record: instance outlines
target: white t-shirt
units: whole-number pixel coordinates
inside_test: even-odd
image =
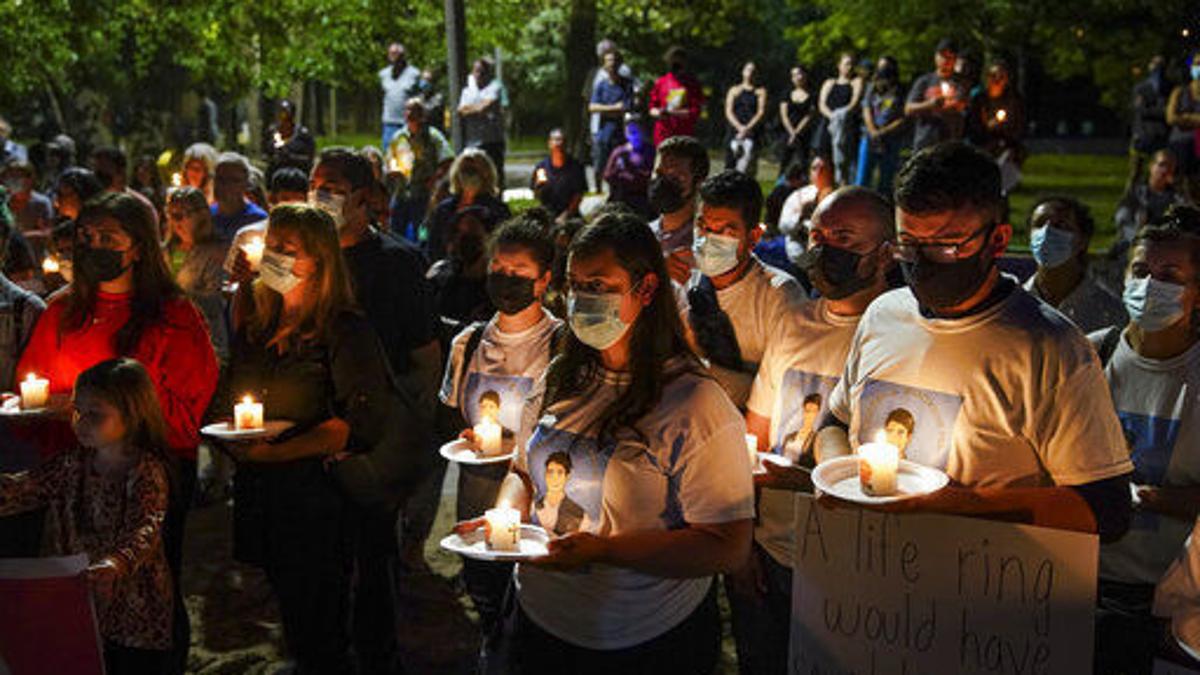
[[[829,395],[845,367],[846,359],[860,316],[840,316],[829,311],[827,301],[820,299],[804,304],[793,316],[794,329],[768,346],[753,384],[747,406],[749,411],[771,420],[769,443],[772,452],[796,459],[811,446],[813,436],[828,408]],[[755,531],[755,540],[780,564],[791,567],[796,495],[787,491],[764,489],[760,493]]]
[[[1200,384],[1200,342],[1180,355],[1163,361],[1138,355],[1123,334],[1105,369],[1118,415],[1135,468],[1132,482],[1136,485],[1161,486],[1200,486],[1200,402],[1195,394]],[[1102,546],[1100,556],[1100,577],[1130,583],[1157,583],[1182,548],[1193,523],[1148,511],[1134,510],[1129,531],[1120,541]],[[1107,331],[1097,331],[1088,337],[1098,346]]]
[[[788,273],[766,264],[753,255],[748,271],[742,278],[730,286],[716,291],[718,302],[732,324],[742,359],[749,372],[735,372],[723,369],[713,371],[738,407],[745,404],[756,372],[770,342],[778,338],[794,328],[792,316],[807,300],[799,283]],[[694,269],[686,287],[691,288],[701,281],[702,275]],[[694,330],[689,321],[689,307],[683,306],[681,317],[685,325]]]
[[[382,111],[382,120],[384,124],[401,125],[405,124],[405,106],[410,98],[415,95],[420,76],[420,71],[410,63],[401,71],[398,77],[392,78],[393,67],[389,65],[381,69],[378,74],[384,97]]]
[[[1112,326],[1125,326],[1129,321],[1120,297],[1112,292],[1101,283],[1089,268],[1081,282],[1055,309],[1073,321],[1085,334]],[[1030,277],[1022,288],[1042,300],[1035,283],[1035,277]]]
[[[666,383],[660,403],[635,425],[641,436],[628,429],[618,430],[615,440],[598,443],[592,424],[605,407],[622,395],[628,384],[628,375],[601,370],[599,382],[582,397],[553,404],[539,422],[526,448],[519,453],[517,464],[528,471],[533,483],[532,507],[534,523],[556,501],[553,530],[558,533],[585,530],[607,537],[635,531],[681,529],[690,524],[716,524],[753,518],[753,487],[744,442],[745,422],[716,383],[702,375],[683,373]],[[709,590],[711,578],[669,579],[620,567],[592,564],[574,572],[560,572],[519,564],[514,577],[522,609],[541,627],[562,640],[587,648],[609,650],[631,647],[662,635],[686,619],[699,605]],[[547,483],[547,465],[556,465],[552,473],[559,477],[569,458],[565,487]]]
[[[503,85],[498,78],[493,78],[486,86],[478,87],[474,75],[469,75],[467,84],[460,94],[459,105],[476,105],[486,102],[496,101],[497,103],[481,113],[462,116],[464,140],[468,146],[499,143],[505,142],[503,110],[507,101]]]
[[[912,290],[904,288],[885,293],[867,309],[858,327],[842,378],[831,394],[830,412],[849,424],[852,445],[871,441],[891,417],[894,430],[905,430],[898,417],[915,421],[902,448],[908,459],[944,470],[953,479],[969,487],[1079,485],[1125,474],[1133,469],[1094,349],[1072,323],[1051,307],[1033,297],[1006,278],[1001,282],[1013,285],[1007,297],[979,313],[959,319],[929,319],[922,316]]]
[[[543,308],[543,317],[531,327],[516,333],[506,333],[500,330],[494,316],[484,327],[480,342],[465,369],[463,362],[466,345],[474,329],[468,326],[453,339],[439,396],[444,405],[461,410],[465,420],[472,426],[480,421],[481,398],[490,392],[498,395],[500,402],[498,416],[502,428],[513,432],[518,445],[524,445],[532,429],[523,412],[535,392],[535,385],[543,375],[550,359],[553,337],[562,322]]]

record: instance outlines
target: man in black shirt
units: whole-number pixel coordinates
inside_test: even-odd
[[[353,281],[356,299],[379,336],[402,393],[417,406],[419,424],[427,429],[432,420],[441,368],[440,348],[434,337],[434,299],[424,275],[426,263],[417,249],[408,243],[384,233],[370,222],[368,205],[373,174],[369,161],[348,148],[330,148],[320,153],[310,179],[309,202],[330,212],[337,224],[342,251]],[[372,512],[363,514],[356,554],[358,575],[354,613],[354,640],[365,672],[387,672],[396,660],[395,610],[393,593],[398,549],[395,511],[388,516]]]
[[[559,223],[571,216],[579,216],[579,206],[587,187],[586,176],[584,166],[566,152],[563,132],[556,128],[549,133],[548,140],[549,156],[537,164],[531,177],[531,187],[539,201]]]

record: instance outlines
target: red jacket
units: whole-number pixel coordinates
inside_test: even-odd
[[[649,107],[663,110],[662,114],[656,119],[653,132],[655,148],[668,138],[680,135],[694,135],[695,126],[705,102],[705,98],[699,81],[688,73],[679,75],[669,72],[656,80],[649,97]],[[669,109],[682,109],[687,111],[687,115],[669,115],[665,112]]]
[[[174,453],[184,458],[194,459],[199,441],[199,425],[217,385],[218,366],[205,323],[190,301],[180,298],[167,302],[160,321],[145,328],[137,346],[129,356],[143,363],[155,385],[168,430],[168,443]],[[131,296],[99,292],[92,317],[82,329],[59,335],[60,318],[65,309],[64,295],[51,301],[39,319],[18,364],[15,377],[18,381],[31,372],[50,380],[50,393],[71,393],[76,378],[82,371],[102,361],[119,356],[114,345],[114,335],[130,317]]]

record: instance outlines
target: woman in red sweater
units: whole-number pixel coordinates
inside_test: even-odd
[[[190,639],[186,613],[178,588],[184,521],[196,482],[196,454],[200,422],[216,388],[219,369],[203,318],[172,279],[161,251],[157,230],[142,203],[126,194],[105,193],[88,202],[80,213],[74,253],[74,278],[67,290],[53,298],[40,318],[18,363],[17,379],[32,372],[49,379],[51,394],[69,394],[79,373],[100,362],[120,356],[136,359],[146,368],[154,385],[168,429],[167,443],[178,467],[179,479],[171,499],[164,530],[165,552],[177,586],[173,658],[184,659]],[[71,445],[57,443],[49,450],[61,450]]]

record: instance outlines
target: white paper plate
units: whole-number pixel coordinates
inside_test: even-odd
[[[262,429],[235,430],[229,422],[220,422],[207,425],[200,430],[201,434],[222,440],[233,441],[267,439],[274,438],[294,426],[293,422],[285,420],[266,420]]]
[[[753,474],[760,475],[767,473],[764,462],[769,462],[782,467],[789,467],[793,465],[792,460],[786,456],[773,453],[772,452],[757,452],[758,457],[758,461],[753,468]]]
[[[441,540],[440,545],[443,549],[474,559],[488,561],[521,561],[547,555],[548,551],[549,534],[539,526],[530,524],[521,524],[520,551],[496,551],[488,548],[485,539],[485,529],[481,528],[463,535],[452,533]]]
[[[472,444],[466,440],[460,438],[441,446],[440,451],[441,456],[451,461],[464,464],[479,465],[491,464],[510,461],[515,456],[515,449],[511,449],[508,453],[497,455],[483,456],[476,453]],[[506,439],[501,442],[516,445],[512,440]]]
[[[834,458],[820,463],[812,472],[812,478],[814,485],[819,491],[844,500],[864,504],[882,504],[895,502],[932,493],[946,486],[949,481],[948,476],[939,470],[921,465],[907,460],[900,460],[897,484],[898,489],[897,494],[886,496],[871,496],[863,493],[859,479],[858,466],[859,458],[855,455]]]
[[[24,409],[17,406],[0,406],[0,416],[17,418],[28,417],[38,417],[54,414],[54,409],[47,406],[31,409]]]

